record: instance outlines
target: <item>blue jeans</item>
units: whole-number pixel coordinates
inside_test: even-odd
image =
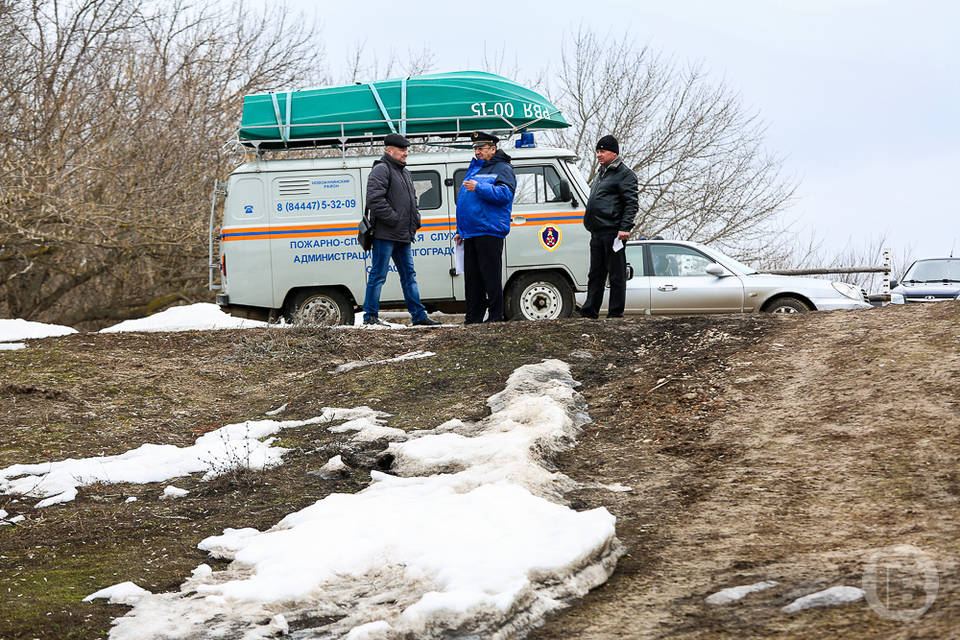
[[[363,308],[365,321],[378,317],[380,293],[386,278],[391,257],[398,272],[407,309],[414,323],[427,317],[425,308],[420,300],[410,243],[374,239],[371,251],[371,270],[368,275]]]

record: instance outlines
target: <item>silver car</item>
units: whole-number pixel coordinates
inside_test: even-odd
[[[698,243],[685,241],[646,240],[628,242],[624,250],[633,275],[627,282],[625,314],[672,314],[735,313],[757,312],[795,313],[813,310],[857,309],[871,308],[860,289],[850,284],[819,279],[758,273],[752,268],[718,251]],[[576,295],[578,304],[585,302],[586,294],[582,293]],[[608,306],[605,295],[603,310]]]

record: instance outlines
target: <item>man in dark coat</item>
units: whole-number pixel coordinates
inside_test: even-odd
[[[492,134],[477,132],[471,134],[476,158],[471,162],[457,196],[456,215],[457,221],[456,242],[464,246],[464,279],[466,308],[465,325],[484,321],[493,322],[504,320],[504,304],[502,282],[502,256],[505,238],[510,229],[512,205],[516,188],[516,179],[510,156],[497,148],[498,138]]]
[[[600,170],[592,186],[584,217],[584,226],[591,233],[590,248],[590,266],[588,276],[588,294],[581,308],[581,316],[597,319],[604,295],[605,284],[609,275],[610,289],[607,318],[622,317],[625,306],[626,278],[626,259],[623,245],[629,238],[638,208],[638,190],[636,174],[619,158],[619,142],[611,135],[605,135],[598,141],[596,149]]]
[[[434,326],[440,323],[428,317],[424,306],[421,302],[414,267],[411,246],[421,222],[415,189],[409,172],[406,168],[409,141],[399,134],[388,134],[385,138],[385,152],[382,158],[375,162],[368,179],[366,195],[374,227],[374,239],[371,251],[371,267],[368,277],[363,307],[365,324],[386,325],[378,316],[380,293],[392,258],[399,276],[406,306],[414,325]]]

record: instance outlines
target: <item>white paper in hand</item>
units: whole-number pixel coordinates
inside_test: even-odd
[[[623,249],[624,245],[622,241],[618,236],[614,241],[612,247],[614,252],[617,252]]]
[[[462,242],[458,243],[454,242],[455,271],[458,274],[464,274],[464,246]]]

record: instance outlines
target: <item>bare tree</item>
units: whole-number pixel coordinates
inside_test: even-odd
[[[315,27],[289,18],[285,11],[271,10],[270,16],[250,13],[240,4],[226,9],[213,0],[147,4],[136,0],[80,0],[70,3],[36,0],[0,5],[0,207],[0,314],[89,326],[140,315],[179,300],[205,299],[205,215],[212,179],[225,172],[229,161],[221,149],[238,120],[243,94],[298,84],[320,75],[321,52],[314,47]]]
[[[764,127],[757,115],[746,111],[735,94],[721,86],[711,85],[701,66],[681,67],[645,47],[636,47],[626,36],[614,40],[581,28],[572,41],[564,46],[559,74],[555,77],[557,105],[573,126],[554,135],[560,144],[578,151],[584,173],[591,182],[598,168],[594,150],[595,141],[607,133],[618,137],[622,158],[638,175],[640,205],[633,236],[664,236],[699,241],[724,248],[739,258],[755,259],[783,252],[780,216],[795,188],[781,176],[781,161],[762,150]]]

